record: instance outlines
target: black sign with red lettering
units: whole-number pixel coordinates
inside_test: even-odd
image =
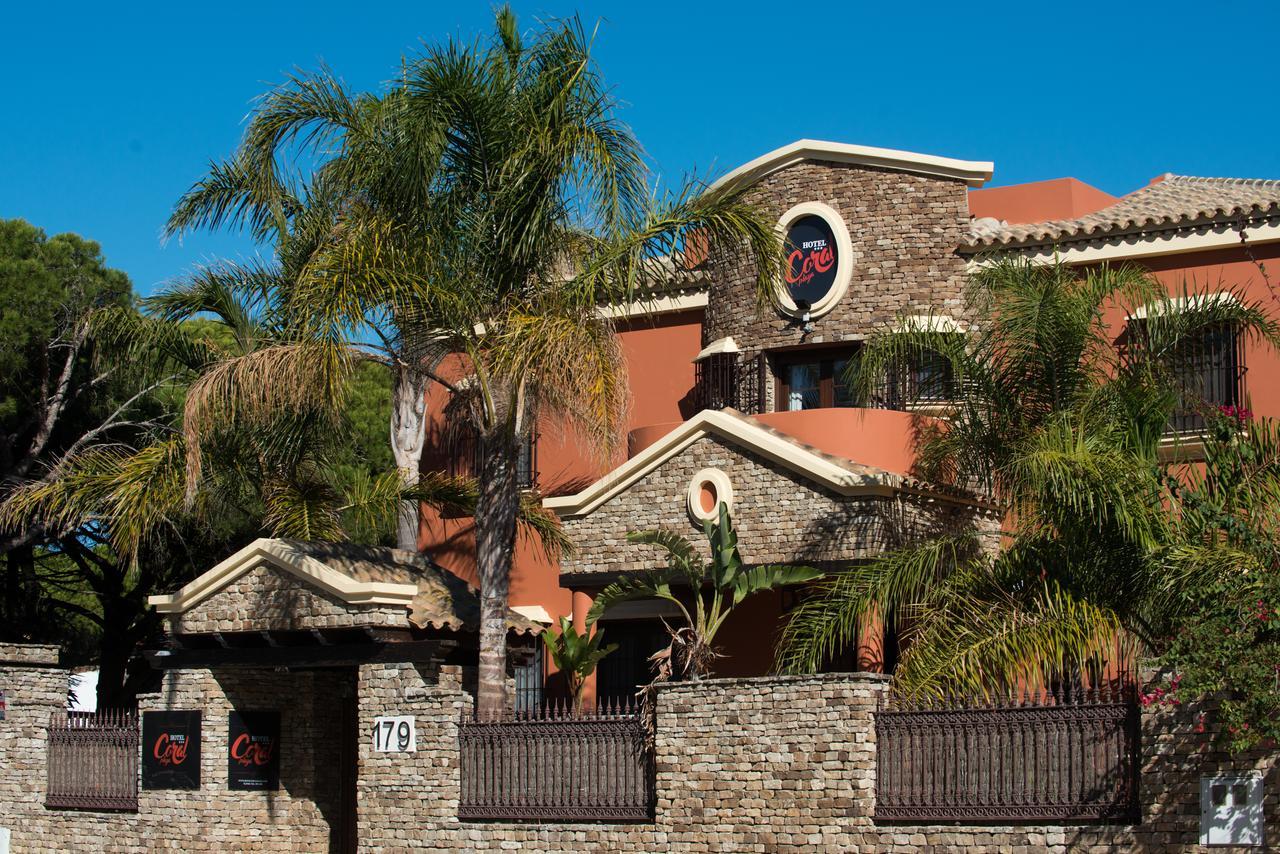
[[[280,716],[278,711],[247,711],[229,713],[228,774],[228,788],[234,790],[277,790],[279,786],[279,766]]]
[[[787,232],[786,249],[788,254],[786,270],[784,274],[790,297],[799,306],[802,302],[811,306],[827,295],[835,281],[838,262],[836,241],[833,230],[823,217],[816,215],[806,215],[792,223]]]
[[[200,789],[201,737],[201,711],[164,711],[144,712],[142,723],[142,786],[143,790]]]

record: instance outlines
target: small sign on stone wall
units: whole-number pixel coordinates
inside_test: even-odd
[[[375,752],[416,752],[416,728],[414,716],[385,716],[375,718],[373,728],[373,748]]]
[[[280,715],[278,711],[254,711],[236,712],[229,712],[228,741],[228,788],[232,790],[279,790],[280,750]]]
[[[142,728],[142,789],[147,790],[164,790],[171,789],[194,790],[200,788],[201,734],[201,711],[152,711],[143,713]]]
[[[5,720],[6,716],[7,707],[6,694],[5,690],[0,689],[0,721]]]

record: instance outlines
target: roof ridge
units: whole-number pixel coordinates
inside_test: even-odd
[[[1195,176],[1168,173],[1162,183],[1194,183],[1251,187],[1263,187],[1280,186],[1280,179],[1235,177]],[[1160,183],[1140,188],[1136,192],[1151,188],[1159,187]]]

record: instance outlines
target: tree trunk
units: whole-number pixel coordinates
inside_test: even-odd
[[[413,365],[396,364],[393,376],[393,402],[390,427],[391,449],[404,487],[411,487],[418,483],[426,429],[426,405],[425,396],[429,380],[427,374]],[[416,551],[419,531],[419,501],[402,501],[397,514],[396,543],[398,549]]]
[[[132,608],[123,603],[103,601],[103,631],[99,653],[99,676],[97,688],[97,709],[115,709],[128,707],[133,699],[126,696],[125,685],[128,663],[135,650],[133,623],[137,615]]]
[[[477,560],[480,585],[481,613],[477,711],[482,718],[501,715],[507,708],[506,683],[506,665],[507,615],[511,569],[516,533],[516,521],[520,497],[517,481],[518,442],[502,430],[483,438],[475,520],[477,543]]]

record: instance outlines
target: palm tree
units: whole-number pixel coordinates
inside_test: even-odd
[[[378,325],[371,318],[387,318],[424,352],[462,354],[471,372],[458,383],[430,375],[424,362],[406,361],[450,390],[450,419],[468,425],[480,448],[476,512],[477,554],[482,603],[479,711],[490,714],[505,706],[506,602],[521,491],[517,482],[519,451],[540,418],[562,421],[607,459],[616,446],[628,401],[622,354],[611,323],[599,309],[606,302],[649,297],[694,228],[724,256],[751,255],[762,299],[772,300],[782,245],[771,221],[742,200],[742,187],[699,193],[697,186],[658,198],[650,191],[640,145],[616,114],[616,103],[590,57],[590,38],[577,20],[549,24],[526,42],[509,8],[497,14],[495,38],[487,45],[444,44],[407,64],[382,96],[352,96],[327,72],[293,79],[264,98],[227,173],[238,174],[227,201],[210,202],[211,218],[252,210],[251,222],[270,224],[274,189],[283,183],[281,161],[299,154],[320,162],[316,174],[344,200],[333,241],[298,282],[293,304],[321,328],[351,331]],[[422,397],[415,389],[396,411],[420,408]]]
[[[667,627],[672,640],[669,646],[653,657],[659,666],[658,680],[700,678],[709,674],[718,655],[714,644],[716,636],[735,606],[758,592],[809,582],[822,576],[822,572],[812,567],[793,565],[744,565],[737,544],[737,539],[729,513],[722,502],[717,523],[705,519],[703,525],[711,559],[705,562],[696,546],[679,534],[661,529],[628,533],[628,542],[658,546],[667,553],[668,567],[661,570],[622,576],[599,592],[586,618],[590,626],[617,604],[638,599],[660,599],[674,604],[682,615],[683,625]]]
[[[1151,310],[1139,329],[1115,342],[1103,315],[1113,305],[1169,305],[1160,286],[1137,269],[1098,268],[1081,275],[1065,267],[1002,260],[977,273],[967,296],[972,316],[986,318],[966,335],[942,332],[939,323],[909,323],[873,338],[849,379],[861,394],[869,394],[885,373],[932,353],[946,359],[956,383],[956,399],[946,421],[920,428],[917,472],[925,478],[994,496],[1006,510],[1005,541],[996,549],[971,532],[915,544],[833,577],[791,615],[777,659],[782,671],[811,672],[855,640],[862,620],[877,611],[893,619],[907,644],[895,677],[903,691],[989,690],[1051,679],[1158,644],[1178,616],[1161,590],[1174,524],[1166,506],[1167,471],[1160,457],[1160,440],[1175,409],[1190,404],[1168,360],[1203,332],[1230,325],[1243,335],[1278,341],[1277,327],[1259,305],[1235,294],[1231,299],[1185,293],[1185,311]]]

